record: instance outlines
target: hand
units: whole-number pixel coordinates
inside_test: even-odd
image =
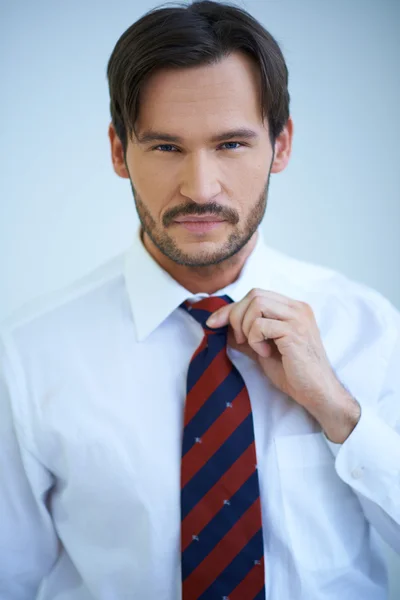
[[[335,376],[324,348],[312,308],[306,303],[291,299],[275,292],[253,289],[239,302],[229,304],[214,312],[207,322],[208,327],[220,327],[229,325],[228,342],[258,362],[263,372],[278,389],[289,396],[308,410],[320,423],[322,427],[337,439],[346,439],[358,421],[360,413],[355,409],[360,407]]]

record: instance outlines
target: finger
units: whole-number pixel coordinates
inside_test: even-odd
[[[225,326],[229,324],[229,317],[230,313],[233,308],[234,304],[233,303],[225,306],[219,309],[213,313],[206,321],[206,325],[211,328],[217,328]]]
[[[292,298],[270,290],[266,290],[265,293],[269,298],[289,307],[293,307],[297,305],[302,303],[296,299]]]
[[[242,329],[247,339],[254,320],[260,317],[277,320],[288,321],[296,316],[294,309],[287,304],[285,304],[268,296],[256,296],[251,302],[242,321]]]
[[[283,321],[262,318],[260,317],[254,320],[247,339],[249,345],[258,355],[265,357],[270,355],[271,351],[271,345],[267,343],[270,340],[275,340],[289,335],[290,331],[290,325]]]
[[[206,325],[210,327],[216,328],[225,326],[229,324],[231,326],[235,339],[238,344],[244,343],[247,339],[242,330],[242,321],[247,308],[251,300],[246,297],[239,302],[230,304],[219,309],[213,313],[211,317],[207,320]]]
[[[243,331],[243,321],[248,309],[248,307],[251,301],[249,298],[245,297],[244,299],[236,304],[231,312],[230,317],[230,323],[235,336],[235,338],[238,344],[242,344],[247,342],[247,337]]]
[[[247,339],[242,330],[242,323],[247,307],[251,301],[250,297],[247,296],[238,302],[230,304],[219,309],[212,314],[206,322],[206,325],[212,328],[217,328],[225,326],[229,324],[231,326],[235,339],[238,344],[245,343]]]
[[[273,318],[283,320],[288,320],[297,316],[292,301],[284,296],[270,292],[257,289],[253,289],[248,293],[244,299],[234,305],[229,316],[229,320],[235,335],[236,340],[239,344],[247,341],[248,333],[255,318],[260,316],[268,318]]]
[[[241,301],[227,305],[219,309],[212,314],[207,321],[206,325],[211,328],[218,328],[231,324],[236,339],[238,343],[243,343],[247,340],[247,336],[253,321],[259,316],[278,319],[287,320],[296,316],[293,302],[288,298],[277,293],[254,289],[246,296]],[[246,315],[249,311],[249,305],[253,306],[251,311],[246,318]]]

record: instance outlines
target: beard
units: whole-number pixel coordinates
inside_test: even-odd
[[[249,209],[246,219],[241,224],[238,213],[234,209],[222,206],[213,202],[199,205],[191,202],[176,207],[165,213],[162,219],[162,227],[158,226],[152,215],[135,188],[131,178],[130,182],[138,215],[142,228],[142,233],[146,233],[152,242],[161,253],[176,264],[193,268],[200,267],[208,267],[222,263],[241,251],[253,236],[262,221],[266,210],[270,177],[269,170],[267,181],[262,192],[255,203]],[[179,247],[174,239],[167,231],[168,226],[179,216],[195,215],[200,216],[204,214],[212,214],[224,219],[234,226],[227,239],[219,243],[213,243],[215,247],[211,250],[196,250],[191,253],[186,252]]]

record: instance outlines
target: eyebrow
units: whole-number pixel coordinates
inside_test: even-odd
[[[235,138],[250,140],[258,138],[257,132],[249,128],[241,127],[243,128],[233,129],[219,133],[211,137],[210,142],[220,142],[228,139]],[[144,144],[156,141],[160,141],[178,143],[183,143],[183,138],[165,133],[164,132],[148,130],[137,136],[139,143]]]

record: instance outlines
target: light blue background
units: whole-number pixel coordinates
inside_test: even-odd
[[[137,222],[129,181],[120,179],[112,172],[107,135],[109,121],[108,94],[105,72],[108,58],[121,32],[156,3],[148,1],[42,0],[0,0],[1,109],[0,248],[0,319],[31,298],[66,284],[128,247]],[[297,257],[334,268],[380,291],[400,309],[400,114],[400,4],[399,0],[254,0],[237,3],[258,18],[280,43],[289,68],[292,117],[295,125],[293,152],[289,166],[282,174],[272,175],[267,213],[263,226],[269,244]],[[400,598],[399,558],[387,549],[391,573],[392,599]]]

